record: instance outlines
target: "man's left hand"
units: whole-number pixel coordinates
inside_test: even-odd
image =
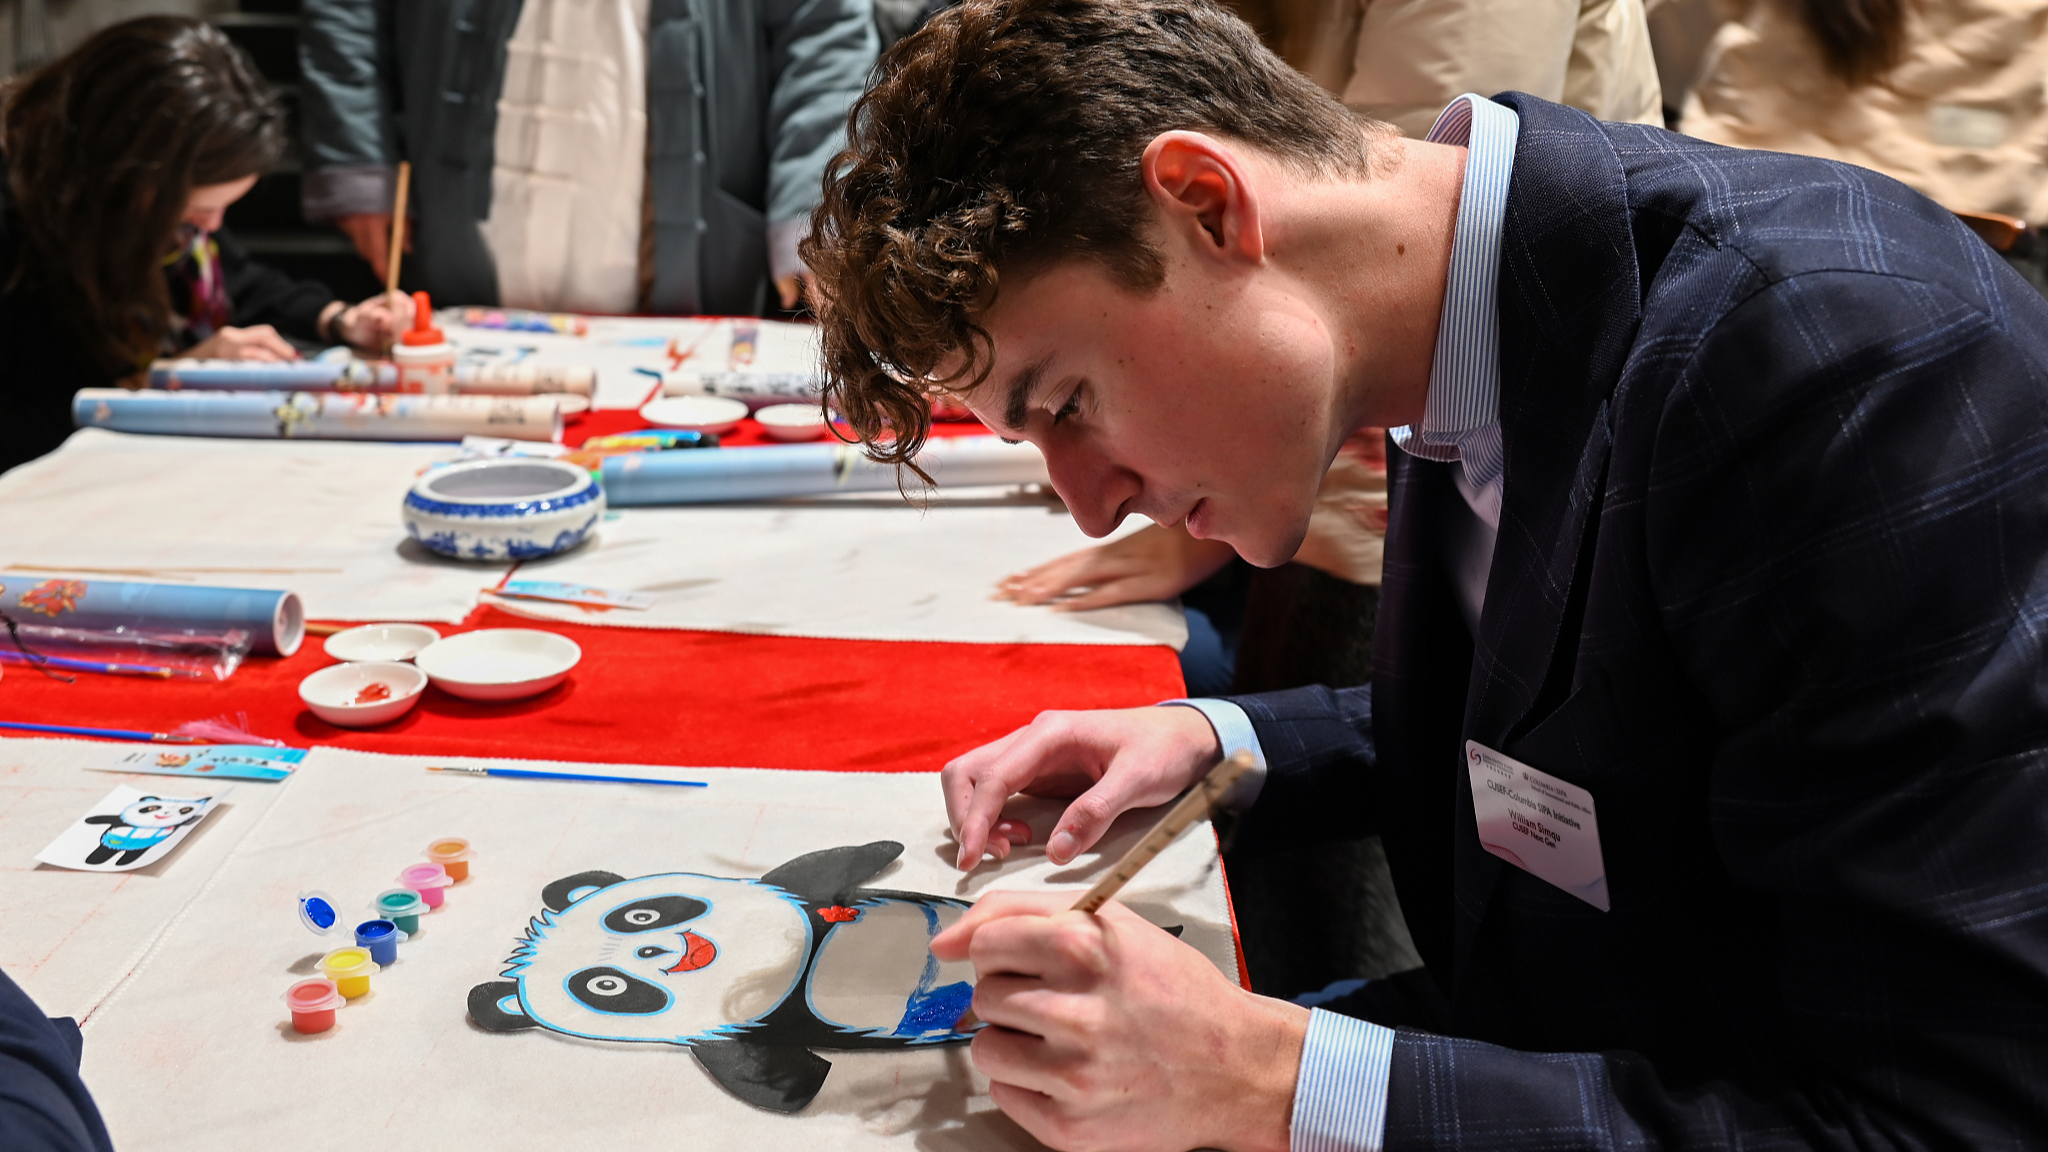
[[[1197,951],[1113,901],[1094,914],[1069,911],[1074,894],[996,892],[985,897],[931,943],[941,961],[972,960],[978,975],[973,1010],[987,1025],[972,1042],[974,1064],[991,1079],[994,1102],[1033,1136],[1056,1149],[1183,1151],[1198,1146],[1238,1152],[1286,1152],[1295,1082],[1308,1022],[1307,1010],[1243,991]]]

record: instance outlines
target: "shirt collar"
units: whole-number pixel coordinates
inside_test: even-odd
[[[1470,93],[1457,97],[1440,115],[1426,138],[1429,142],[1466,146],[1467,155],[1452,243],[1442,312],[1422,422],[1390,430],[1396,444],[1414,456],[1444,461],[1461,459],[1460,442],[1497,425],[1499,408],[1498,279],[1506,201],[1519,125],[1517,113],[1502,105]]]

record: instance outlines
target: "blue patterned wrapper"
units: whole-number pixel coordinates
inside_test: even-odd
[[[289,591],[140,583],[58,576],[0,580],[0,607],[20,623],[106,632],[122,629],[161,634],[188,632],[220,634],[230,629],[242,629],[251,636],[253,653],[288,656],[298,649],[304,638],[304,610],[298,595]]]

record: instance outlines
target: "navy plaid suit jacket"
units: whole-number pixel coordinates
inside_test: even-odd
[[[1392,516],[1371,688],[1243,697],[1271,771],[1243,836],[1382,835],[1413,938],[1452,1010],[1442,1033],[1398,1032],[1388,1095],[1386,1148],[2011,1148],[2048,1146],[2048,304],[1945,211],[1892,180],[1828,161],[1726,149],[1508,93],[1521,118],[1499,277],[1505,503],[1478,636],[1460,619],[1441,537],[1446,517],[1465,513],[1446,466],[1394,454]],[[1605,914],[1481,849],[1461,746],[1472,738],[1593,793],[1613,909]]]

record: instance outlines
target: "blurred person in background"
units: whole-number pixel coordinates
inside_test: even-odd
[[[310,221],[333,220],[382,279],[386,268],[397,163],[412,163],[406,281],[445,302],[610,313],[757,315],[798,306],[803,271],[794,251],[818,199],[825,162],[843,145],[845,117],[877,55],[877,35],[870,0],[327,0],[307,0],[300,40],[307,147],[303,210]]]

